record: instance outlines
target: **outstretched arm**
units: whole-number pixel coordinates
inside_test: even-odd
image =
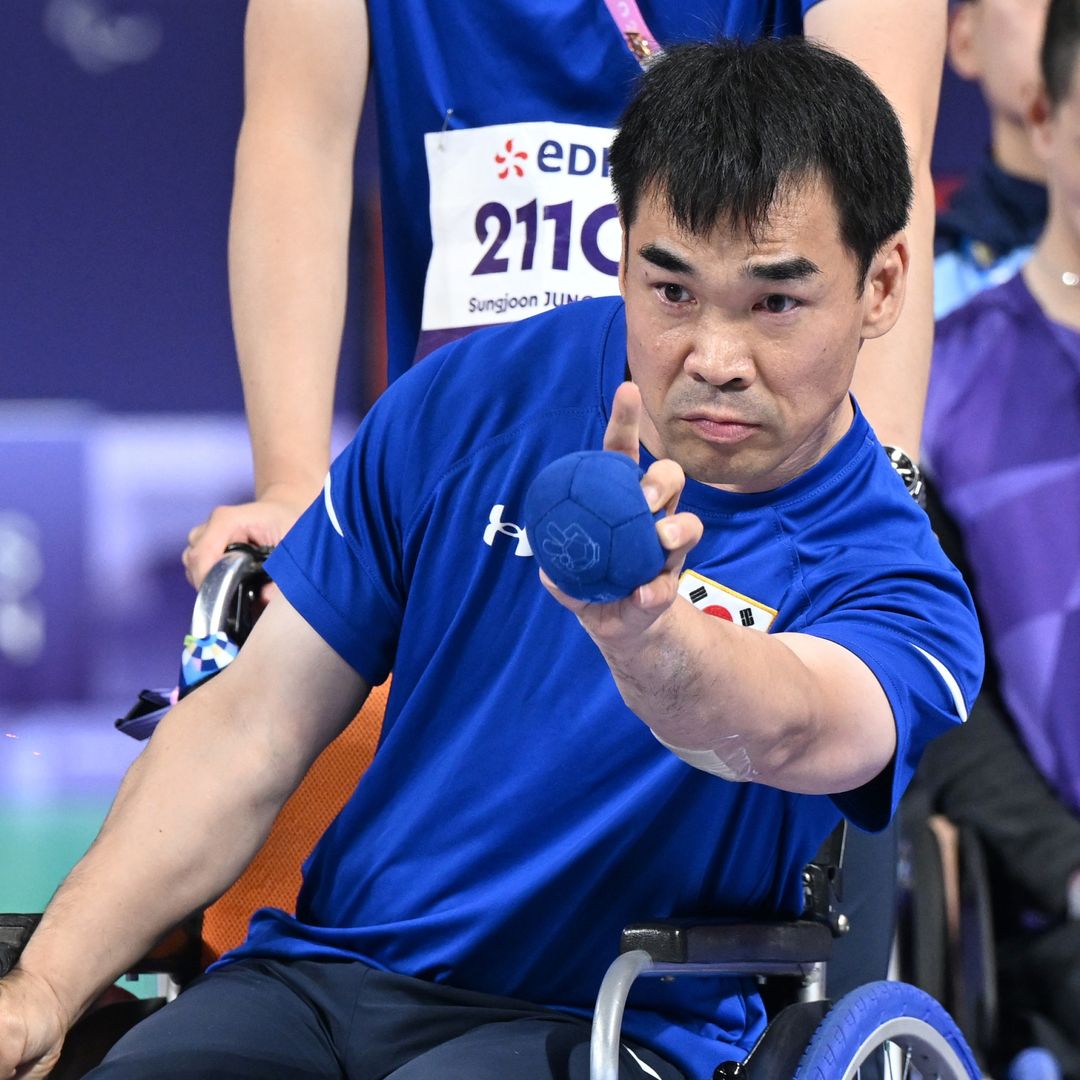
[[[264,841],[278,812],[317,755],[355,714],[369,690],[363,679],[318,637],[281,595],[276,597],[259,620],[234,663],[171,710],[128,773],[97,839],[57,892],[13,972],[0,983],[0,1076],[7,1077],[20,1062],[49,1061],[58,1053],[65,1032],[98,993],[144,954],[170,928],[217,897],[236,879]]]
[[[245,34],[245,111],[238,143],[229,239],[229,265],[232,314],[253,453],[256,501],[242,506],[217,508],[208,521],[190,531],[184,562],[189,578],[197,586],[230,541],[275,545],[317,493],[328,467],[334,390],[347,292],[347,251],[353,187],[353,159],[368,70],[368,30],[365,0],[255,0],[249,5]]]
[[[830,793],[852,789],[872,779],[888,765],[896,746],[896,730],[889,701],[874,675],[858,657],[833,642],[798,633],[759,634],[707,615],[677,595],[678,582],[686,555],[702,537],[702,523],[693,513],[670,513],[656,527],[669,559],[660,575],[620,602],[594,605],[564,595],[544,576],[547,589],[576,615],[605,658],[627,706],[665,743],[680,750],[712,752],[716,771],[730,779],[757,781],[787,790],[811,793]],[[635,385],[625,382],[616,395],[604,447],[637,458],[641,398]],[[641,483],[652,512],[676,505],[685,481],[680,467],[671,460],[659,460],[647,472]]]
[[[907,233],[912,254],[904,310],[890,334],[866,343],[861,351],[854,381],[854,394],[882,442],[903,448],[913,459],[918,457],[933,338],[933,266],[934,194],[930,166],[947,31],[947,5],[945,0],[877,0],[871,5],[858,0],[823,0],[808,11],[803,22],[806,36],[819,40],[859,64],[873,78],[895,109],[902,123],[915,183],[913,210]]]

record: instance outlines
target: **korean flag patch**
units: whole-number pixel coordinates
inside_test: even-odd
[[[692,570],[685,570],[680,579],[678,593],[704,613],[756,630],[767,631],[776,617],[777,611],[699,574]]]

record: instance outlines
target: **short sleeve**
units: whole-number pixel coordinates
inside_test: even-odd
[[[858,826],[872,832],[886,827],[912,777],[924,749],[932,739],[966,720],[981,683],[984,662],[982,638],[970,594],[959,573],[942,559],[940,566],[883,566],[856,579],[842,575],[817,584],[815,614],[803,632],[832,641],[858,656],[871,670],[887,695],[896,724],[897,746],[893,761],[883,773],[863,787],[832,796],[837,807]]]
[[[293,606],[315,631],[373,686],[384,681],[392,670],[405,604],[403,538],[411,508],[422,495],[423,470],[417,468],[408,442],[409,424],[400,422],[401,415],[414,415],[424,391],[423,379],[406,376],[396,382],[374,405],[353,440],[331,466],[320,494],[266,562],[267,571]]]

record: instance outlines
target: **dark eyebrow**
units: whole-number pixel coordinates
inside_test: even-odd
[[[662,269],[675,273],[693,277],[696,273],[693,267],[683,259],[667,249],[650,242],[639,249],[639,255],[645,260]]]
[[[820,268],[807,258],[800,256],[767,263],[757,263],[748,265],[746,269],[747,276],[753,279],[776,282],[804,280],[821,273]]]

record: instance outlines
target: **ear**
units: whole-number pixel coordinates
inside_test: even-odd
[[[900,232],[891,237],[879,250],[873,260],[865,281],[862,299],[863,309],[862,336],[864,340],[879,337],[891,329],[899,317],[905,293],[910,254],[906,233]]]
[[[1040,82],[1038,89],[1032,96],[1026,111],[1027,127],[1032,146],[1039,159],[1045,163],[1051,155],[1053,144],[1053,136],[1052,123],[1053,109],[1044,84]]]
[[[977,0],[963,0],[953,5],[950,15],[947,38],[947,54],[950,65],[961,78],[970,81],[978,80],[983,74],[980,56],[976,41],[977,21],[979,14],[977,10]]]

